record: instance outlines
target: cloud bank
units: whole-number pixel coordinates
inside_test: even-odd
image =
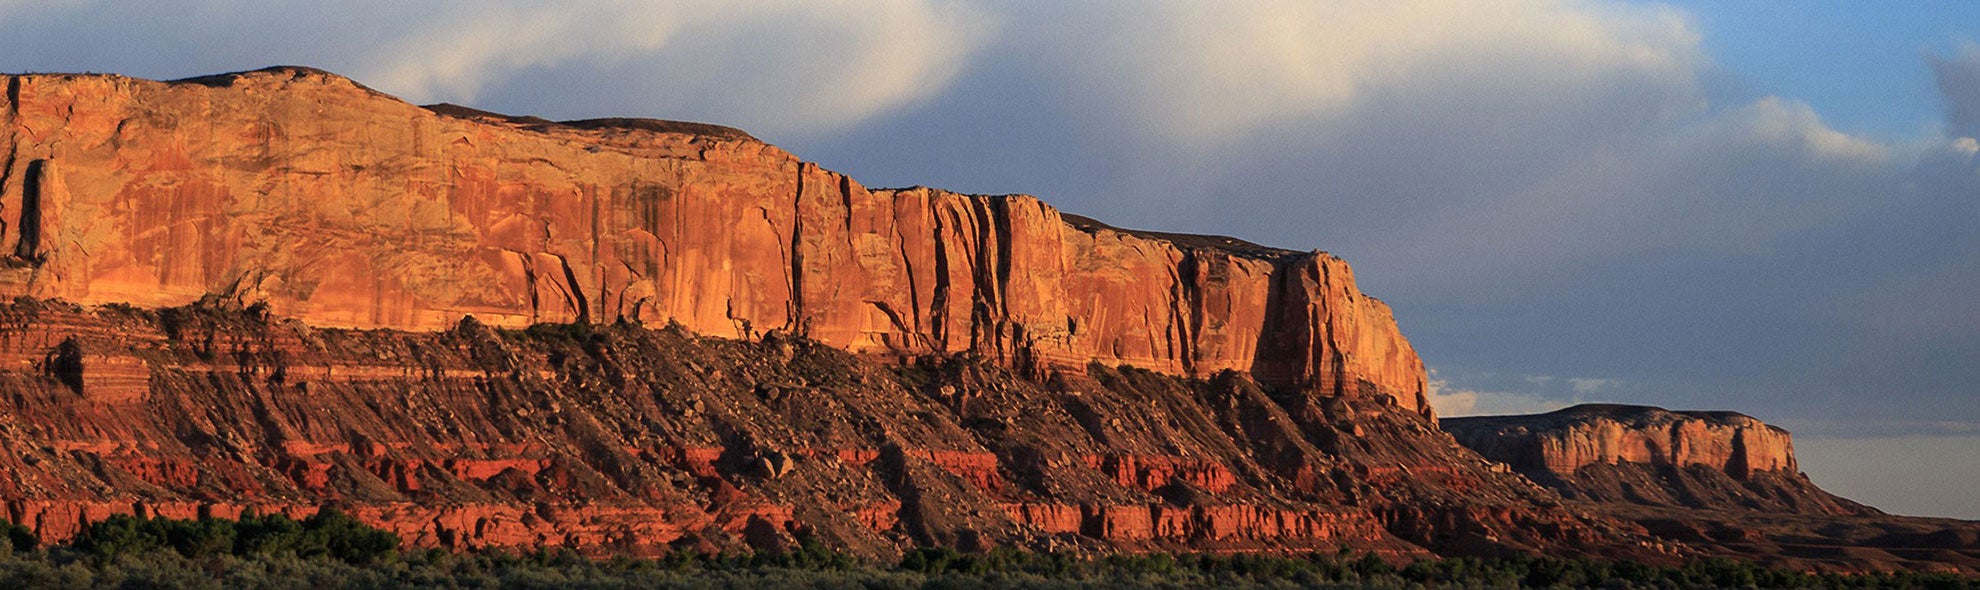
[[[983,13],[958,4],[911,0],[806,2],[802,3],[751,0],[661,3],[612,0],[548,3],[463,2],[435,27],[419,29],[368,55],[361,73],[381,88],[421,101],[445,100],[471,103],[493,94],[509,101],[532,94],[549,103],[577,88],[597,98],[583,109],[647,110],[658,107],[708,120],[745,122],[768,133],[816,133],[841,129],[881,113],[903,107],[944,89],[994,26]]]
[[[6,68],[50,71],[106,71],[167,79],[286,63],[327,68],[414,102],[452,101],[560,117],[648,114],[719,121],[771,136],[830,133],[912,104],[945,89],[997,27],[990,14],[961,3],[938,0],[828,1],[795,3],[760,0],[649,2],[630,0],[577,0],[549,3],[514,0],[449,0],[415,3],[375,0],[327,3],[230,1],[134,3],[74,0],[68,2],[0,4],[0,47],[7,51]]]

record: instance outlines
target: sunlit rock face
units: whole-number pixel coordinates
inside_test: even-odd
[[[1652,407],[1605,404],[1586,404],[1551,413],[1527,416],[1496,416],[1448,419],[1447,429],[1484,455],[1520,468],[1566,474],[1593,464],[1638,463],[1673,467],[1706,466],[1743,478],[1755,470],[1796,470],[1789,432],[1735,412],[1675,412]]]
[[[1385,305],[1359,292],[1348,265],[1324,253],[1278,250],[1226,238],[1124,230],[1062,212],[1028,196],[971,196],[924,188],[869,189],[727,127],[648,120],[551,121],[405,103],[319,70],[281,68],[165,83],[110,76],[9,76],[0,125],[0,296],[0,365],[0,515],[56,542],[109,515],[218,516],[340,508],[419,547],[570,547],[601,554],[786,550],[806,541],[885,560],[915,546],[1066,551],[1332,552],[1344,547],[1394,558],[1525,553],[1677,563],[1709,554],[1773,560],[1784,567],[1873,571],[1971,564],[1972,524],[1885,516],[1818,490],[1797,472],[1787,434],[1743,416],[1608,406],[1523,418],[1451,420],[1452,438],[1424,401],[1425,371]],[[1847,551],[1803,552],[1813,538]]]
[[[438,330],[471,315],[492,326],[624,320],[726,337],[750,337],[778,330],[864,354],[976,353],[1039,374],[1100,361],[1189,377],[1244,370],[1267,384],[1324,394],[1378,397],[1427,416],[1422,365],[1384,304],[1359,292],[1347,264],[1325,253],[1283,251],[1223,238],[1130,232],[1061,213],[1031,196],[969,196],[932,189],[873,190],[730,128],[648,120],[549,121],[489,114],[453,106],[417,107],[323,71],[276,68],[171,82],[93,75],[10,76],[0,136],[8,155],[0,186],[0,286],[7,294],[151,307],[181,305],[213,294],[266,305],[275,314],[321,326]]]
[[[1640,504],[1827,514],[1869,514],[1875,511],[1823,491],[1799,473],[1789,432],[1736,412],[1671,411],[1653,407],[1606,404],[1585,404],[1545,414],[1444,419],[1443,427],[1466,446],[1572,498]]]

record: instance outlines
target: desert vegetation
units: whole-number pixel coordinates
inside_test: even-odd
[[[45,547],[24,527],[0,523],[0,588],[482,588],[557,589],[790,587],[883,589],[952,588],[1587,588],[1976,588],[1980,581],[1949,574],[1906,572],[1861,575],[1815,574],[1774,569],[1722,558],[1695,561],[1678,568],[1622,562],[1525,557],[1420,560],[1400,566],[1372,555],[1346,551],[1297,555],[1122,554],[1094,556],[1000,550],[969,554],[946,548],[916,548],[892,564],[865,560],[810,542],[780,553],[699,554],[683,550],[655,559],[587,556],[574,551],[455,551],[403,548],[395,536],[328,509],[302,521],[278,515],[247,515],[237,520],[116,517],[95,523],[68,543]]]

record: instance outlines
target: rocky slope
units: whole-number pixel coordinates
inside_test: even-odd
[[[1328,550],[1345,546],[1397,556],[1532,551],[1672,561],[1687,550],[1649,537],[1640,526],[1566,510],[1555,495],[1487,465],[1416,413],[1378,401],[1265,389],[1241,371],[1195,380],[1100,364],[1029,379],[994,363],[958,356],[928,357],[905,364],[880,363],[811,341],[775,334],[749,341],[698,336],[678,327],[654,331],[628,323],[497,330],[473,320],[428,333],[323,329],[214,301],[156,312],[122,306],[93,309],[23,300],[0,309],[0,494],[6,517],[52,539],[66,538],[85,522],[116,513],[228,516],[248,509],[302,514],[333,505],[424,546],[560,546],[648,555],[677,548],[776,550],[808,538],[868,555],[889,556],[916,544],[1068,550]]]
[[[1250,372],[1264,383],[1326,393],[1393,397],[1402,407],[1428,415],[1422,366],[1383,303],[1359,293],[1348,265],[1325,253],[1282,251],[1225,239],[1189,239],[1119,230],[1065,215],[1029,196],[967,196],[933,189],[872,190],[730,128],[620,118],[559,123],[448,106],[416,107],[334,75],[304,68],[272,69],[169,82],[96,75],[9,75],[0,136],[7,157],[0,178],[0,293],[150,307],[183,305],[215,293],[266,303],[275,314],[329,327],[443,330],[469,313],[494,326],[626,320],[653,326],[677,323],[696,333],[747,339],[775,329],[857,352],[903,355],[972,352],[1029,371],[1101,361],[1202,378],[1230,369]]]
[[[1465,446],[1557,492],[1582,509],[1637,523],[1657,537],[1711,553],[1733,555],[1786,567],[1806,569],[1980,569],[1980,522],[1892,516],[1822,490],[1798,470],[1789,432],[1736,412],[1675,411],[1643,406],[1585,404],[1545,414],[1446,418],[1441,426]]]
[[[1520,473],[1571,498],[1656,505],[1830,514],[1872,514],[1876,511],[1825,492],[1798,471],[1789,432],[1735,412],[1672,411],[1654,407],[1605,404],[1585,404],[1541,415],[1449,418],[1443,427],[1463,444],[1490,459],[1507,464]]]

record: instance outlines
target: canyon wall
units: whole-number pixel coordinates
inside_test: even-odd
[[[168,82],[95,75],[10,75],[0,135],[7,157],[0,186],[0,293],[90,303],[174,306],[216,295],[265,304],[276,314],[321,326],[437,330],[470,315],[495,326],[624,320],[655,326],[677,323],[699,334],[747,338],[779,330],[857,352],[899,355],[972,352],[1039,374],[1099,362],[1203,378],[1227,369],[1248,371],[1270,385],[1333,394],[1390,396],[1403,408],[1429,415],[1422,365],[1383,303],[1359,293],[1348,265],[1325,253],[1276,250],[1227,239],[1131,232],[1064,215],[1031,196],[968,196],[932,189],[874,190],[729,128],[645,120],[550,121],[494,115],[457,107],[419,108],[324,72],[298,67]]]

